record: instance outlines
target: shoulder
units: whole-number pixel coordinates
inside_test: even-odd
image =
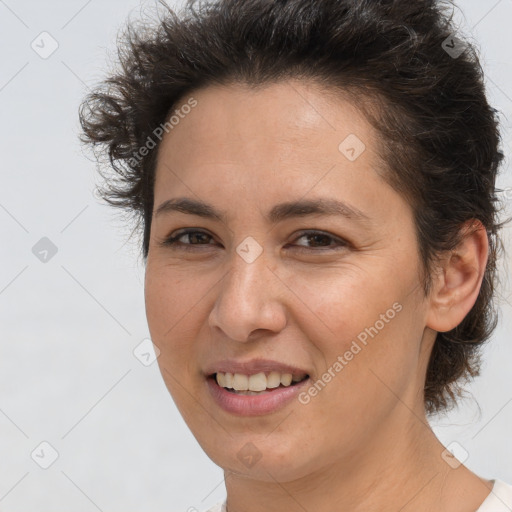
[[[501,480],[495,478],[493,487],[489,495],[476,512],[510,512],[512,509],[512,485],[508,484]]]

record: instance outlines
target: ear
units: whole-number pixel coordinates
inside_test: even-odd
[[[479,220],[471,220],[464,224],[461,230],[462,234],[462,241],[454,250],[450,251],[439,260],[438,271],[433,277],[433,285],[429,297],[429,308],[427,316],[427,326],[438,332],[447,332],[459,325],[472,308],[478,296],[488,260],[488,241],[486,229]]]

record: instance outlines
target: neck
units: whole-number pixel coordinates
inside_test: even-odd
[[[351,512],[468,512],[476,510],[489,494],[492,484],[480,478],[463,466],[454,469],[441,457],[444,447],[435,436],[424,414],[413,413],[405,407],[401,406],[397,419],[380,426],[378,435],[372,432],[362,450],[341,458],[334,463],[292,481],[280,482],[270,477],[267,481],[255,480],[247,476],[226,471],[225,476],[228,512],[280,512],[284,510],[291,512],[331,512],[335,510]]]

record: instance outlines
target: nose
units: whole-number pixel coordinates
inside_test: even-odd
[[[247,262],[237,252],[233,255],[231,267],[219,285],[221,287],[209,317],[209,324],[212,329],[220,329],[226,337],[234,341],[245,342],[253,340],[257,332],[261,330],[260,336],[278,333],[285,327],[287,321],[285,307],[282,301],[284,285],[270,268],[264,252],[255,261]]]

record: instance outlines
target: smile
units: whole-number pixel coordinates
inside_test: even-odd
[[[309,379],[308,374],[301,374],[281,373],[273,371],[268,373],[262,372],[251,375],[236,373],[224,373],[218,372],[208,377],[207,382],[210,393],[216,404],[229,413],[244,416],[251,416],[269,414],[277,411],[285,407],[298,395]]]

